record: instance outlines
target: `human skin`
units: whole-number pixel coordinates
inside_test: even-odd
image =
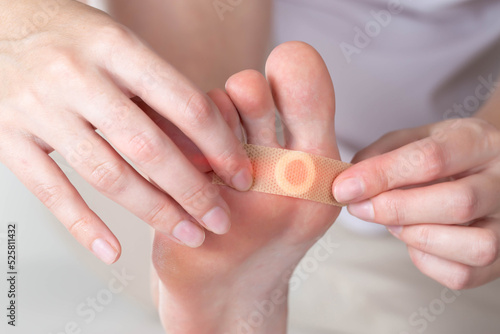
[[[197,247],[204,241],[204,228],[219,234],[227,233],[230,226],[230,207],[220,195],[208,192],[211,181],[196,169],[173,142],[130,98],[137,96],[174,124],[199,147],[211,165],[228,183],[241,190],[247,190],[252,182],[251,165],[240,142],[206,94],[170,64],[144,44],[128,29],[113,20],[106,14],[79,2],[67,0],[0,0],[0,71],[2,78],[0,85],[0,159],[52,212],[68,229],[79,242],[108,264],[117,260],[121,252],[119,242],[105,224],[88,206],[57,165],[47,154],[57,150],[79,174],[98,190],[161,232],[188,246]],[[128,157],[152,182],[146,180],[119,155],[118,151]],[[95,132],[96,127],[112,145]]]
[[[110,14],[119,22],[124,24],[147,42],[154,50],[204,91],[208,91],[215,88],[223,88],[226,81],[231,75],[245,69],[263,70],[266,58],[270,50],[271,0],[249,1],[240,1],[231,6],[232,10],[217,12],[213,0],[168,1],[146,0],[137,1],[107,0]]]
[[[364,220],[386,225],[392,234],[407,244],[411,259],[421,272],[452,289],[465,289],[480,286],[500,277],[500,89],[496,88],[488,102],[474,117],[451,120],[416,128],[391,132],[357,154],[354,158],[355,165],[340,175],[334,182],[333,191],[338,202],[348,203],[348,209],[350,213]]]
[[[156,233],[153,249],[153,262],[160,279],[158,298],[159,310],[163,325],[168,333],[236,333],[255,309],[255,304],[273,300],[271,314],[251,329],[256,333],[286,333],[288,279],[293,269],[311,246],[322,236],[333,223],[340,212],[340,208],[310,201],[255,192],[241,193],[222,185],[220,191],[232,210],[234,222],[228,235],[220,236],[209,233],[203,246],[194,250],[181,247],[160,233]],[[279,147],[275,133],[275,109],[279,110],[285,129],[285,148],[312,153],[336,159],[340,159],[335,139],[334,120],[335,103],[333,85],[323,60],[313,48],[301,42],[288,42],[274,49],[267,62],[266,71],[268,81],[257,71],[243,71],[231,77],[226,84],[227,93],[217,90],[208,93],[224,114],[228,123],[236,132],[240,125],[237,109],[250,144]]]

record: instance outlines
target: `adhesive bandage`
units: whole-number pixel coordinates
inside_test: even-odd
[[[305,199],[337,206],[341,206],[334,198],[332,192],[332,185],[335,178],[342,172],[351,166],[351,164],[328,158],[303,152],[245,144],[244,146],[252,163],[254,174],[254,182],[250,190],[260,192]],[[218,176],[214,174],[213,179],[214,184],[226,185]]]

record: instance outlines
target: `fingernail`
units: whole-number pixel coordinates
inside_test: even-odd
[[[337,201],[341,203],[347,203],[356,199],[363,195],[365,191],[365,187],[364,183],[360,180],[356,178],[352,178],[342,181],[336,185],[334,191],[334,196]]]
[[[215,207],[209,211],[203,216],[202,220],[208,229],[217,234],[224,234],[228,232],[230,228],[230,220],[228,215],[225,210],[220,207]]]
[[[348,210],[351,215],[355,216],[360,219],[367,221],[373,221],[374,219],[374,209],[371,200],[361,202],[348,205]]]
[[[92,251],[100,260],[109,265],[115,262],[116,259],[118,255],[118,253],[108,242],[103,239],[97,239],[92,243],[91,247]]]
[[[253,178],[251,173],[249,169],[245,168],[241,170],[231,179],[233,187],[240,191],[245,191],[249,190],[252,185],[253,181]]]
[[[387,226],[388,231],[396,237],[400,238],[399,237],[402,231],[403,227],[399,225],[397,226]]]
[[[192,248],[196,248],[202,245],[205,239],[205,234],[203,230],[198,226],[192,222],[186,220],[182,221],[176,225],[171,234],[180,241],[187,246]]]

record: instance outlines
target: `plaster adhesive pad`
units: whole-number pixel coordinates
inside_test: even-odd
[[[337,206],[342,206],[334,198],[332,192],[332,185],[335,178],[342,172],[351,166],[351,164],[328,158],[303,152],[290,150],[245,144],[244,146],[253,166],[254,178],[254,182],[250,190],[260,192],[309,200]],[[213,178],[213,184],[225,185],[225,183],[214,173]]]

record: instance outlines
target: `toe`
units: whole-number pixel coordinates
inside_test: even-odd
[[[262,74],[254,70],[247,70],[234,75],[226,82],[226,89],[231,99],[238,110],[248,138],[248,143],[258,145],[278,147],[278,143],[276,137],[276,109],[268,82]]]
[[[286,148],[304,151],[334,158],[339,158],[335,137],[334,125],[335,107],[335,95],[332,81],[325,63],[316,50],[307,44],[300,42],[288,42],[279,46],[271,53],[266,65],[266,74],[270,83],[275,102],[285,127]]]

